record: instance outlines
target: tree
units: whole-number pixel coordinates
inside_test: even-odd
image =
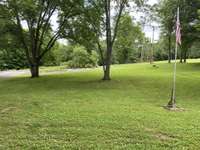
[[[39,77],[39,68],[41,61],[45,54],[51,50],[57,40],[61,37],[60,34],[63,28],[63,24],[67,22],[73,17],[81,13],[77,10],[82,1],[78,1],[64,0],[63,1],[57,0],[30,0],[26,1],[22,0],[6,0],[2,2],[5,8],[11,13],[13,22],[16,22],[18,31],[18,36],[20,40],[23,45],[30,68],[32,77]],[[51,20],[57,14],[59,17],[59,24],[57,30],[52,31],[52,27]],[[65,9],[69,11],[62,12],[62,9]],[[27,27],[26,29],[24,28],[25,24]],[[49,42],[43,42],[47,40]]]
[[[198,31],[193,24],[193,23],[198,17],[198,10],[200,7],[200,1],[198,0],[183,0],[183,1],[178,3],[180,7],[180,19],[182,23],[181,22],[182,32],[182,42],[181,51],[180,62],[182,62],[186,63],[186,59],[188,58],[189,54],[188,55],[189,50],[195,41],[199,40],[199,33]]]
[[[17,36],[17,28],[16,24],[12,21],[12,17],[6,7],[4,7],[3,3],[0,3],[0,35],[1,33],[0,40],[0,69],[17,69],[27,67],[28,64],[27,63],[24,51],[23,50],[22,44],[20,42]]]
[[[200,9],[198,9],[198,16],[197,20],[196,25],[197,30],[200,31]]]
[[[104,74],[103,80],[110,80],[110,66],[112,62],[112,58],[113,46],[114,45],[117,34],[119,22],[124,11],[126,6],[128,6],[128,0],[105,0],[101,1],[97,0],[89,0],[84,2],[84,4],[81,11],[82,15],[73,20],[68,24],[65,26],[70,26],[74,28],[72,30],[68,30],[64,29],[63,36],[64,36],[68,33],[69,33],[70,39],[86,47],[89,47],[86,45],[90,45],[94,46],[94,42],[95,43],[100,55],[103,68]],[[105,39],[106,50],[104,51],[101,44],[104,39]],[[141,4],[141,0],[134,0],[134,1],[137,5]]]
[[[163,31],[165,31],[169,38],[169,58],[171,53],[170,51],[171,49],[170,42],[171,44],[171,36],[175,29],[176,16],[175,16],[177,8],[178,7],[180,7],[180,17],[181,25],[182,43],[180,57],[180,62],[186,62],[186,60],[188,56],[188,50],[192,45],[192,43],[199,39],[199,33],[198,31],[193,24],[193,22],[197,19],[198,15],[197,16],[198,10],[198,9],[200,6],[200,1],[198,0],[161,0],[160,3],[161,3],[159,11],[160,12],[161,22],[163,26]]]
[[[83,15],[77,18],[71,22],[70,26],[73,26],[73,30],[69,31],[65,29],[64,35],[68,32],[70,33],[70,37],[72,40],[77,42],[82,45],[93,45],[95,42],[97,46],[102,60],[102,62],[104,74],[103,80],[110,80],[110,70],[112,51],[113,45],[115,41],[117,35],[118,25],[123,11],[128,2],[128,0],[105,0],[101,1],[97,0],[88,0],[82,8],[82,13]],[[106,45],[106,49],[105,54],[102,48],[101,41],[105,36]],[[110,14],[113,9],[114,14]],[[115,17],[112,16],[115,15]]]
[[[154,44],[155,49],[154,53],[154,57],[156,61],[166,60],[169,59],[168,54],[168,37],[164,36],[160,36],[159,41],[158,39],[157,43]]]
[[[8,33],[4,33],[0,38],[0,70],[11,69],[17,69],[24,68],[28,66],[28,64],[26,60],[26,57],[21,44],[19,42],[16,36],[12,34]]]
[[[111,24],[111,0],[105,0],[104,3],[105,19],[106,37],[106,42],[107,48],[106,53],[105,64],[104,75],[103,80],[110,80],[110,69],[112,53],[113,44],[114,44],[116,36],[117,36],[118,26],[122,13],[123,9],[124,9],[126,4],[127,4],[127,1],[125,0],[116,1],[116,10],[118,7],[118,9],[117,13],[115,17],[116,19],[115,24],[112,31]]]
[[[189,58],[200,58],[200,45],[199,41],[195,41],[197,42],[194,42],[190,50],[190,53]]]
[[[144,35],[142,32],[141,27],[137,24],[133,23],[131,16],[127,13],[123,15],[122,16],[120,22],[119,21],[118,34],[116,40],[116,41],[113,48],[116,55],[117,62],[122,63],[127,63],[136,62],[139,57],[137,52],[137,51],[139,47],[143,42],[141,41],[144,41]],[[141,54],[141,53],[139,54],[140,56]]]
[[[175,20],[175,16],[174,18],[176,11],[176,10],[172,8],[176,8],[177,6],[174,7],[175,1],[173,0],[171,1],[167,0],[162,0],[160,3],[159,7],[158,5],[158,12],[162,26],[163,35],[164,33],[167,36],[168,40],[168,63],[171,63],[171,56],[172,50],[171,52],[172,48],[171,44],[172,42],[172,35],[174,30]]]
[[[117,35],[119,23],[124,10],[127,5],[128,7],[128,0],[109,0],[99,1],[95,0],[93,1],[89,1],[87,5],[87,6],[92,9],[85,11],[85,16],[88,22],[90,29],[95,35],[93,36],[97,45],[101,57],[104,74],[103,79],[104,80],[110,80],[110,67],[112,60],[113,45],[114,45]],[[101,44],[101,39],[105,37],[106,49],[105,51],[104,51]],[[142,3],[141,2],[140,0],[135,0],[134,2],[138,4]]]

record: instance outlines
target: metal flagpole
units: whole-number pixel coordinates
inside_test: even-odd
[[[173,107],[177,107],[175,106],[176,104],[176,78],[177,64],[177,55],[178,47],[178,43],[176,43],[175,54],[174,70],[173,81],[173,87],[172,91],[173,89],[172,96],[172,103]]]
[[[177,65],[177,57],[178,45],[178,41],[176,40],[175,55],[174,69],[173,78],[173,85],[171,99],[169,103],[168,102],[168,107],[172,108],[176,108],[176,79]],[[177,13],[177,21],[179,21],[179,8],[178,6]]]
[[[154,58],[153,53],[154,49],[153,51],[154,47],[154,36],[155,32],[154,34],[155,30],[155,28],[152,24],[152,35],[151,46],[151,50],[150,54],[151,52],[150,57],[150,64],[153,64]]]

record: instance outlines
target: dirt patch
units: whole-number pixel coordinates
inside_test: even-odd
[[[4,113],[13,112],[11,111],[16,111],[17,109],[17,107],[8,107],[0,111],[2,114]]]
[[[152,136],[160,140],[165,141],[172,140],[175,138],[172,136],[168,135],[164,133],[156,133]]]
[[[173,107],[175,108],[171,107],[173,108],[167,106],[163,106],[163,108],[169,111],[183,112],[187,110],[186,109],[179,107]]]
[[[149,132],[151,135],[153,137],[162,141],[167,141],[175,139],[173,138],[175,137],[166,133],[159,132],[153,129],[149,128],[145,128],[145,131]]]

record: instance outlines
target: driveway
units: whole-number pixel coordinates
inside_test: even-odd
[[[28,70],[10,70],[6,71],[0,71],[0,77],[2,77],[6,78],[18,76],[26,74],[30,74],[30,71]]]

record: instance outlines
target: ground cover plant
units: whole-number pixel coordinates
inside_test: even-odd
[[[100,80],[102,76],[101,68],[91,70],[76,72],[63,72],[59,74],[46,75],[42,75],[41,78],[32,79],[27,75],[14,78],[0,78],[0,149],[150,149],[154,150],[159,149],[199,149],[200,133],[200,113],[199,109],[200,101],[200,79],[199,75],[200,71],[200,66],[198,61],[189,63],[178,65],[177,80],[177,105],[184,108],[184,111],[172,112],[164,109],[162,106],[166,105],[169,100],[172,80],[172,75],[173,65],[161,62],[157,63],[155,68],[147,63],[122,65],[116,65],[112,66],[112,80],[108,82]],[[44,68],[45,73],[49,68]]]

